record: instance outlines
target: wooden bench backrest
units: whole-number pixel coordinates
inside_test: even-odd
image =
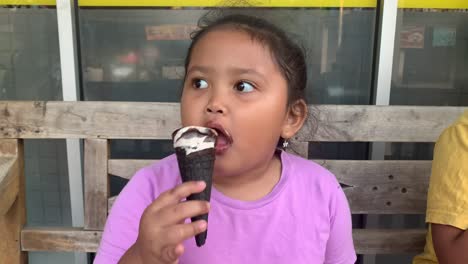
[[[108,210],[115,198],[109,196],[109,174],[129,179],[136,170],[154,161],[146,160],[121,160],[109,159],[109,141],[115,139],[169,139],[173,130],[180,126],[178,103],[82,102],[0,102],[0,230],[0,235],[8,234],[22,251],[96,251],[105,222]],[[20,238],[10,233],[12,221],[16,229],[24,226],[24,176],[22,170],[22,139],[57,139],[76,138],[84,139],[85,193],[85,228],[28,228],[22,229]],[[310,121],[291,142],[300,155],[307,157],[309,142],[434,142],[444,128],[450,125],[464,111],[463,107],[321,105],[310,107],[310,111],[317,117],[318,125],[316,130]],[[333,172],[344,187],[353,214],[425,214],[426,198],[431,161],[347,160],[318,160],[318,162]],[[425,230],[413,229],[400,230],[388,229],[355,229],[353,233],[356,249],[359,254],[415,253],[421,251],[424,244]],[[10,253],[24,259],[24,252],[19,251]],[[0,244],[0,251],[13,246]],[[19,260],[4,262],[0,256],[1,263],[18,263]]]

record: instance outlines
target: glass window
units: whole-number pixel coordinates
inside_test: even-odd
[[[84,100],[179,102],[184,72],[184,59],[190,43],[190,32],[196,28],[198,19],[208,12],[215,12],[213,8],[161,7],[97,7],[90,0],[80,0],[79,19]],[[371,104],[374,44],[376,25],[376,1],[361,1],[367,4],[354,7],[322,6],[303,8],[262,8],[224,9],[224,12],[239,12],[261,16],[271,21],[285,30],[304,47],[307,56],[308,68],[307,100],[313,104]],[[161,158],[173,152],[171,141],[146,141],[120,140],[111,142],[111,156],[115,158]],[[310,158],[363,159],[368,158],[368,143],[346,143],[334,142],[310,145]],[[116,195],[124,183],[116,177],[111,177],[111,193]],[[356,218],[354,222],[357,227],[362,223],[361,218]],[[135,1],[124,5],[139,5],[144,2]],[[287,1],[291,6],[305,1]],[[120,5],[126,1],[114,4]]]
[[[440,105],[461,106],[468,105],[468,10],[420,9],[399,9],[397,19],[397,29],[395,39],[395,46],[390,103],[396,105]]]
[[[0,99],[5,100],[61,100],[62,94],[58,37],[56,11],[54,7],[36,6],[19,6],[13,7],[0,5]]]
[[[203,8],[151,8],[91,7],[85,6],[93,1],[82,1],[79,11],[83,89],[84,100],[142,101],[179,102],[184,72],[184,60],[190,41],[190,32],[196,29],[198,18],[215,9]],[[311,104],[370,104],[376,8],[375,3],[369,6],[342,8],[337,7],[291,8],[247,8],[231,10],[227,9],[223,12],[238,12],[260,15],[280,26],[302,45],[306,52],[309,67],[307,97]],[[130,148],[152,145],[149,149],[158,152],[155,143],[148,142],[139,144],[121,143],[113,143],[114,154],[121,156],[116,151],[123,148],[123,144]],[[338,149],[334,146],[327,147],[325,143],[319,149],[325,148],[324,152],[331,152],[327,148]],[[170,149],[166,143],[161,143],[163,148]]]
[[[24,2],[31,4],[42,1],[16,1],[19,5],[15,6],[5,5],[0,0],[0,100],[62,100],[62,93],[57,18],[55,6],[28,5],[20,4]],[[27,226],[71,226],[72,223],[65,140],[24,140],[25,156],[26,196],[27,220]],[[29,252],[29,263],[74,263],[74,253],[59,253]]]
[[[110,100],[178,102],[182,83],[184,58],[190,42],[190,32],[196,29],[198,19],[209,11],[200,9],[128,9],[106,8],[92,9],[83,7],[79,9],[81,34],[83,83],[84,100]],[[265,9],[261,10],[262,16],[281,26],[304,46],[307,55],[309,67],[309,85],[307,95],[310,103],[331,103],[368,104],[370,99],[376,8],[343,8]],[[236,11],[247,13],[259,13],[259,9],[244,9]]]
[[[457,9],[457,4],[467,6],[459,1],[440,1],[434,10],[435,1],[420,2],[415,6],[416,1],[406,1],[400,0],[397,18],[393,64],[392,80],[390,94],[390,105],[468,106],[468,9]],[[387,143],[385,158],[392,160],[432,160],[434,143]],[[425,215],[401,215],[399,216],[380,216],[379,225],[383,227],[425,228]],[[414,255],[395,256],[376,256],[376,263],[410,263]]]
[[[428,9],[400,8],[398,11],[392,79],[390,105],[430,105],[453,106],[468,106],[468,9]],[[395,159],[432,159],[433,144],[408,144],[396,143],[391,145],[390,158]],[[441,6],[448,8],[454,7],[452,1],[448,1]]]

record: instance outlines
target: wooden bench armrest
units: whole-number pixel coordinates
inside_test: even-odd
[[[357,254],[399,254],[404,253],[413,254],[422,252],[425,242],[426,230],[422,229],[353,229],[353,238],[355,247]]]
[[[6,263],[25,264],[28,262],[27,257],[27,253],[20,250],[20,232],[26,221],[24,185],[23,160],[23,144],[22,140],[14,139],[0,139],[0,238],[0,263]]]
[[[98,231],[86,230],[82,228],[46,228],[37,227],[33,228],[24,228],[21,233],[21,246],[23,251],[43,251],[66,252],[96,252],[102,235],[102,231]]]
[[[15,157],[0,157],[0,216],[5,215],[9,210],[13,204],[17,197],[19,193],[19,174],[17,158]]]
[[[102,231],[97,231],[85,230],[82,228],[24,228],[21,234],[22,250],[27,251],[63,251],[72,252],[76,251],[87,252],[96,252],[102,235]],[[426,230],[422,229],[353,229],[353,236],[357,254],[385,254],[412,253],[417,253],[421,252],[424,246]]]

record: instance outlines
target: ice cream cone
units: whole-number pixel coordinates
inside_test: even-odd
[[[189,200],[199,200],[210,201],[212,180],[215,157],[215,153],[216,131],[208,128],[198,127],[187,127],[175,131],[173,134],[175,150],[181,176],[183,182],[192,181],[204,181],[206,184],[206,188],[200,193],[193,194],[186,198]],[[207,231],[206,231],[195,236],[197,246],[199,247],[205,244],[205,242],[207,235]],[[201,215],[191,218],[192,222],[199,220],[203,220],[208,221],[208,214]]]

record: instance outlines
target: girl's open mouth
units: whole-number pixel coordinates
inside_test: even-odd
[[[216,153],[217,155],[222,154],[232,145],[233,141],[232,137],[231,136],[228,131],[227,131],[219,124],[215,123],[211,123],[207,126],[215,130],[218,134],[218,135],[215,146]]]

